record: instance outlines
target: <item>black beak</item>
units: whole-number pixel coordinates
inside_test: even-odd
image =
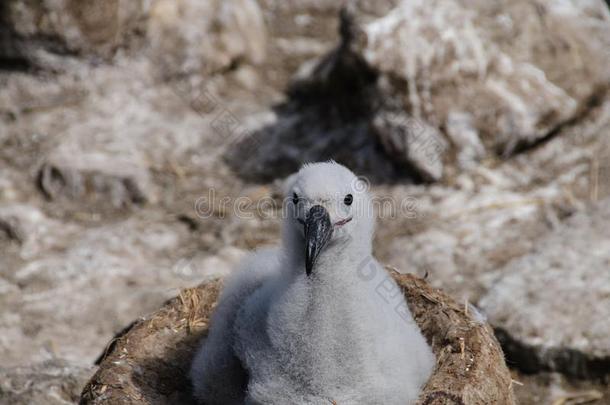
[[[317,258],[332,236],[333,229],[328,211],[324,207],[317,205],[311,208],[306,218],[304,226],[306,247],[306,275],[310,275]]]

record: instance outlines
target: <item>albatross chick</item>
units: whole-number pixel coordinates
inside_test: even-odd
[[[281,245],[274,249],[265,249],[250,255],[227,281],[212,319],[209,332],[193,361],[191,377],[196,398],[207,405],[224,404],[410,404],[415,402],[421,388],[431,374],[435,361],[433,353],[412,318],[399,288],[372,256],[372,240],[375,222],[371,198],[353,173],[342,165],[330,162],[306,165],[289,179],[284,207],[285,215]],[[378,281],[380,275],[384,275],[382,289]],[[383,292],[395,291],[391,298]],[[372,268],[379,273],[371,277]]]

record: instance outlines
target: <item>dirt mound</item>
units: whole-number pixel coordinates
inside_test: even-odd
[[[136,404],[159,404],[194,403],[189,395],[190,389],[188,371],[193,353],[200,338],[206,335],[210,315],[214,307],[221,285],[221,281],[212,281],[195,288],[186,290],[155,313],[136,322],[112,341],[100,361],[100,368],[83,390],[81,404],[113,403]],[[394,274],[406,297],[414,317],[433,348],[438,360],[437,367],[421,394],[420,404],[514,404],[510,374],[504,362],[503,353],[490,328],[473,309],[460,305],[438,290],[432,289],[423,280],[411,275]]]

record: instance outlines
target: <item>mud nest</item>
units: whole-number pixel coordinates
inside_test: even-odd
[[[187,372],[199,341],[207,332],[209,319],[221,288],[221,282],[216,280],[182,292],[154,314],[137,321],[112,341],[99,361],[99,369],[86,385],[81,396],[80,404],[95,404],[104,403],[169,405],[174,404],[194,404]],[[437,364],[434,372],[424,388],[418,402],[419,405],[462,404],[514,404],[510,374],[505,364],[503,353],[490,327],[466,306],[459,304],[438,290],[431,288],[421,279],[411,275],[402,275],[395,272],[394,276],[404,293],[414,317],[437,356]]]

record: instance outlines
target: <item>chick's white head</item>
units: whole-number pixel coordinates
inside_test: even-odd
[[[346,247],[358,248],[363,254],[370,250],[371,241],[374,225],[374,216],[366,182],[358,178],[347,168],[334,162],[327,162],[304,165],[301,170],[289,179],[285,199],[286,216],[285,232],[296,249],[302,248],[305,253],[305,261],[307,274],[311,273],[318,257],[322,254],[330,254]]]

